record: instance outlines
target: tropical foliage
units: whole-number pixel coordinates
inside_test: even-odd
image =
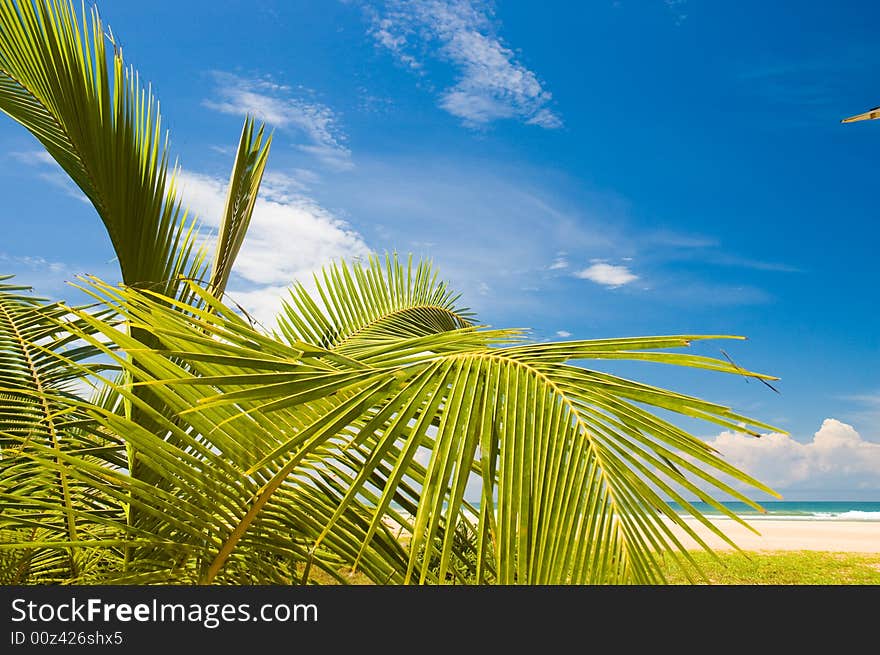
[[[252,215],[272,139],[250,119],[243,128],[214,253],[197,247],[196,226],[178,197],[156,102],[131,71],[94,10],[79,17],[67,0],[0,0],[0,109],[27,128],[92,201],[111,238],[121,269],[121,285],[83,277],[78,286],[96,302],[85,308],[38,300],[8,282],[0,291],[0,583],[164,583],[285,584],[310,582],[318,569],[344,582],[342,571],[356,569],[375,583],[649,583],[663,581],[662,562],[694,563],[675,536],[674,525],[700,540],[690,523],[672,512],[665,500],[674,499],[708,528],[723,536],[687,499],[698,498],[740,521],[713,497],[720,492],[757,506],[729,484],[733,479],[773,493],[723,460],[708,446],[668,420],[671,413],[743,431],[771,428],[721,405],[591,369],[588,360],[637,360],[770,379],[725,361],[672,351],[707,336],[692,335],[533,343],[523,331],[482,327],[427,262],[374,257],[363,263],[330,265],[317,277],[314,296],[295,282],[272,331],[256,327],[225,296],[225,288]]]

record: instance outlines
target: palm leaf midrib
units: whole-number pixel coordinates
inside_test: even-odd
[[[515,365],[533,375],[553,392],[570,411],[581,434],[586,441],[588,450],[596,460],[598,473],[601,478],[603,487],[609,495],[611,505],[613,506],[612,519],[615,529],[621,537],[621,548],[627,553],[628,540],[626,536],[626,531],[621,529],[620,523],[617,517],[621,514],[620,503],[615,497],[615,492],[613,486],[609,481],[607,471],[600,452],[596,447],[587,425],[581,419],[580,413],[575,405],[568,398],[567,394],[548,376],[544,372],[517,358],[505,357],[502,350],[497,352],[457,353],[449,356],[454,358],[469,359],[492,359]]]
[[[454,319],[458,320],[465,326],[471,325],[468,320],[456,312],[447,308],[435,304],[425,303],[421,303],[398,308],[380,315],[372,319],[363,325],[351,331],[335,343],[331,345],[331,349],[338,350],[344,347],[346,343],[350,341],[398,315],[402,315],[412,311],[425,310],[433,310],[445,313]]]
[[[42,380],[35,363],[27,341],[19,328],[15,319],[8,309],[5,301],[0,301],[0,312],[10,329],[26,362],[27,368],[42,407],[47,430],[51,439],[52,447],[56,454],[60,456],[60,445],[58,441],[58,433]],[[73,506],[67,474],[59,459],[59,479],[62,489],[62,493],[66,516],[68,533],[71,541],[77,541],[77,532]],[[73,577],[77,577],[77,570],[73,549],[71,549],[70,561]],[[17,450],[21,453],[31,438],[31,432]],[[29,311],[40,311],[34,307]]]
[[[0,297],[0,313],[13,336],[20,352],[25,361],[28,373],[38,396],[50,434],[54,436],[55,432],[51,409],[48,403],[44,386],[29,348],[29,343],[22,333],[15,318],[10,312],[4,300]],[[18,451],[24,449],[31,438],[30,434],[23,443],[19,446]],[[34,308],[30,308],[32,312]]]

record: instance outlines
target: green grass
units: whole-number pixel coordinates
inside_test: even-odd
[[[741,554],[733,552],[720,552],[717,559],[704,552],[692,552],[694,557],[711,584],[718,585],[880,585],[880,554],[863,554],[805,551],[779,551]],[[667,565],[664,571],[670,584],[679,585],[696,584],[689,581],[681,570],[673,565]]]
[[[705,552],[696,551],[691,553],[710,582],[690,582],[679,568],[670,564],[665,567],[664,572],[671,585],[707,584],[718,585],[880,585],[880,554],[860,554],[807,551],[751,552],[744,554],[729,552],[719,552],[717,560]],[[329,576],[319,571],[313,571],[312,581],[319,584],[339,584]],[[350,584],[371,584],[365,576],[345,572],[344,576]]]

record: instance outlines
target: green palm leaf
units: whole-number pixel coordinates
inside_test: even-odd
[[[169,170],[168,134],[162,131],[159,105],[150,88],[144,88],[137,73],[124,63],[122,52],[106,30],[95,8],[78,18],[70,0],[0,0],[0,108],[32,133],[90,200],[105,226],[119,262],[123,281],[129,285],[145,286],[174,296],[181,277],[200,280],[207,275],[206,253],[196,245],[196,220],[184,207],[177,191],[176,170]],[[250,221],[265,166],[271,139],[263,140],[264,126],[256,127],[252,119],[246,119],[232,173],[209,283],[217,294],[223,290]],[[107,52],[106,43],[112,44],[112,53]]]
[[[271,144],[271,136],[264,141],[264,125],[255,131],[255,122],[248,118],[243,128],[230,180],[224,212],[221,218],[218,240],[208,287],[214,295],[220,296],[225,289],[235,259],[240,249],[251,220]]]
[[[128,385],[107,377],[104,382],[159,428],[147,429],[111,408],[85,404],[81,408],[91,420],[110,435],[126,434],[126,445],[135,449],[147,476],[135,477],[118,468],[111,470],[67,452],[62,458],[74,480],[128,505],[142,516],[136,527],[123,522],[116,523],[117,547],[136,546],[136,555],[103,575],[104,582],[167,581],[294,581],[296,567],[315,566],[335,575],[337,568],[348,560],[331,550],[310,547],[329,514],[322,517],[321,507],[333,508],[333,500],[321,499],[339,487],[335,482],[324,488],[302,484],[310,468],[320,466],[321,452],[308,452],[315,461],[307,463],[292,476],[282,475],[270,467],[248,474],[252,465],[311,416],[305,415],[294,425],[262,419],[244,426],[227,421],[241,414],[235,407],[218,407],[211,411],[180,417],[205,393],[199,388],[184,386],[152,385],[155,399],[173,415],[156,409]],[[159,339],[179,347],[177,332],[186,327],[194,349],[216,352],[204,343],[208,322],[221,320],[232,341],[238,331],[250,340],[258,335],[242,332],[242,320],[221,307],[222,320],[212,315],[220,306],[198,311],[202,320],[196,325],[182,313],[168,307],[168,298],[156,294],[150,303],[139,302],[140,294],[134,294],[125,305],[112,305],[115,314],[127,320],[137,333],[144,333],[142,319],[152,313],[151,325]],[[179,356],[153,355],[133,337],[114,329],[113,325],[85,311],[78,314],[87,327],[77,334],[139,381],[155,381],[157,376],[193,376],[191,372],[177,364]],[[377,580],[390,580],[398,568],[389,567],[388,556],[405,561],[402,548],[386,531],[373,541],[385,554],[366,566]],[[261,488],[275,481],[270,503],[259,503],[260,514],[247,521],[246,534],[235,531],[244,521],[240,511],[260,500]],[[325,363],[319,349],[309,348],[309,369],[333,373],[344,360],[330,353]],[[270,366],[284,371],[297,365],[298,351],[286,349],[283,357],[272,358]],[[340,519],[340,529],[356,530],[364,524],[363,512],[350,511]],[[34,463],[47,470],[58,469],[46,448],[31,455]],[[333,400],[314,410],[331,419],[348,409]],[[344,553],[352,548],[351,539],[337,536],[327,542]],[[215,372],[213,357],[198,363]],[[116,343],[111,345],[93,333],[92,327]],[[55,548],[74,540],[55,539]],[[39,542],[39,548],[50,548],[49,542]],[[115,295],[109,286],[103,291]]]
[[[169,170],[168,136],[162,130],[158,103],[133,69],[126,67],[120,48],[106,32],[95,8],[78,18],[70,0],[0,0],[0,108],[30,131],[92,202],[110,237],[125,284],[153,289],[167,296],[183,293],[182,299],[189,303],[197,301],[180,279],[202,280],[219,294],[224,289],[251,218],[271,141],[263,138],[264,128],[249,119],[245,122],[231,176],[226,207],[221,218],[213,267],[208,278],[205,250],[197,246],[195,217],[187,214],[177,191],[176,170]],[[135,476],[154,483],[158,482],[142,472],[136,449],[129,448],[130,468]],[[137,408],[131,418],[150,429],[160,429]],[[150,330],[136,336],[150,345]],[[131,513],[132,524],[139,524],[139,510]],[[159,402],[143,390],[154,408]]]
[[[151,532],[164,545],[185,526],[204,526],[190,535],[202,539],[198,579],[217,582],[261,552],[330,569],[341,564],[359,568],[376,581],[431,582],[455,580],[467,559],[475,559],[473,580],[510,584],[658,582],[658,557],[689,560],[672,525],[700,541],[691,524],[670,510],[666,499],[676,500],[714,533],[725,536],[686,499],[694,496],[738,520],[706,488],[755,504],[723,480],[728,477],[773,494],[770,489],[729,465],[706,444],[648,410],[649,406],[726,425],[767,428],[720,405],[566,363],[591,358],[634,358],[760,377],[724,361],[653,351],[686,345],[699,335],[527,344],[507,331],[462,328],[399,340],[405,359],[389,354],[387,345],[362,346],[356,358],[300,341],[285,343],[258,332],[232,311],[194,287],[207,309],[184,314],[150,293],[113,289],[94,280],[91,291],[135,327],[151,326],[160,347],[152,349],[84,314],[80,317],[131,357],[116,356],[123,367],[133,356],[139,363],[129,371],[139,384],[147,384],[176,415],[163,439],[121,425],[119,416],[100,418],[108,430],[128,430],[156,473],[174,478],[174,489],[138,488],[156,516]],[[211,508],[201,505],[207,475],[211,475]],[[459,536],[464,524],[475,538],[467,552]],[[389,519],[399,526],[403,539],[392,539]]]
[[[94,205],[109,234],[126,284],[148,284],[169,294],[176,288],[178,275],[198,277],[203,266],[201,254],[194,252],[194,220],[188,220],[176,192],[174,177],[168,171],[167,136],[163,136],[158,105],[150,90],[143,88],[136,73],[125,66],[120,49],[114,43],[111,59],[104,48],[108,38],[95,9],[79,23],[69,0],[0,1],[0,6],[0,109],[27,128],[37,138]]]
[[[324,267],[322,278],[316,275],[315,279],[321,303],[316,302],[301,283],[295,282],[290,294],[290,301],[285,301],[277,322],[282,335],[290,342],[305,342],[355,356],[363,349],[398,341],[402,338],[423,336],[468,327],[473,317],[469,310],[456,306],[459,296],[452,293],[428,262],[419,262],[414,269],[411,256],[405,269],[396,257],[386,256],[384,269],[379,258],[369,257],[368,265],[350,267],[344,262]]]
[[[88,331],[84,324],[71,318],[68,308],[26,295],[29,288],[1,282],[10,276],[0,277],[0,500],[0,530],[14,547],[4,552],[4,569],[8,570],[11,582],[28,580],[56,581],[79,576],[88,568],[84,553],[72,545],[92,541],[102,531],[101,518],[111,513],[122,518],[121,508],[74,479],[65,458],[71,455],[112,468],[125,464],[120,442],[95,430],[85,411],[79,394],[88,377],[110,367],[88,362],[99,350],[73,337],[70,328]],[[52,540],[69,545],[50,553],[34,551],[33,543]],[[34,458],[43,458],[51,464],[43,467]]]

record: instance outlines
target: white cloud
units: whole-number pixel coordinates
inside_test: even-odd
[[[296,146],[302,151],[314,157],[333,170],[347,170],[353,167],[350,150],[344,145],[345,136],[338,127],[338,120],[332,109],[320,103],[306,101],[292,96],[290,87],[278,84],[267,79],[246,79],[230,73],[213,72],[216,83],[216,97],[203,101],[205,106],[220,112],[237,115],[250,114],[274,127],[297,132],[304,136],[309,142]]]
[[[515,53],[494,34],[491,8],[488,3],[476,0],[387,0],[383,14],[369,9],[372,20],[370,32],[376,41],[410,68],[421,69],[421,64],[408,51],[411,37],[420,41],[423,48],[435,47],[439,56],[453,64],[458,72],[458,82],[441,93],[440,106],[470,126],[479,126],[498,119],[513,118],[549,129],[562,127],[562,119],[547,106],[552,98],[533,72],[517,60]]]
[[[782,494],[801,492],[826,493],[880,491],[880,443],[864,440],[852,426],[833,418],[827,418],[809,443],[800,442],[787,435],[776,433],[766,434],[758,438],[734,432],[724,432],[707,442],[721,453],[725,460]]]
[[[370,33],[377,42],[389,50],[404,64],[414,69],[418,69],[422,68],[421,63],[414,57],[406,53],[407,40],[405,35],[399,32],[395,34],[399,27],[394,21],[388,18],[380,18],[372,11],[372,24],[370,28]]]
[[[11,152],[10,155],[20,162],[29,165],[36,166],[41,165],[58,166],[57,162],[52,157],[49,153],[43,150],[35,151]]]
[[[63,262],[51,261],[39,256],[11,256],[4,253],[0,253],[0,260],[4,265],[8,263],[18,267],[25,267],[32,271],[42,271],[55,274],[68,272],[68,268]]]
[[[51,185],[61,190],[66,195],[86,204],[91,204],[88,199],[56,161],[44,150],[38,151],[12,152],[9,154],[19,162],[40,169],[39,177]]]
[[[556,129],[562,127],[563,123],[560,117],[549,110],[550,109],[543,108],[534,114],[527,122],[529,124],[535,125],[549,129]]]
[[[265,178],[248,232],[233,269],[234,275],[229,286],[228,295],[268,328],[280,306],[280,300],[294,279],[311,286],[311,274],[332,261],[367,256],[370,251],[360,234],[308,197],[298,193],[298,181],[277,173]],[[180,175],[181,193],[188,207],[197,213],[207,228],[218,228],[225,201],[226,181],[217,178],[183,170]]]
[[[573,274],[577,277],[590,280],[596,283],[614,288],[625,285],[638,279],[638,276],[632,273],[627,266],[623,266],[613,265],[605,263],[595,263],[590,266]]]
[[[556,335],[562,338],[566,338],[572,336],[572,333],[569,332],[565,330],[560,330],[556,332]]]
[[[557,270],[566,269],[569,265],[568,260],[563,257],[559,257],[554,260],[554,262],[549,266],[549,270]]]

